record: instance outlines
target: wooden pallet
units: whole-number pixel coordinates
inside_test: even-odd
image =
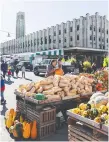
[[[70,116],[68,119],[68,140],[71,141],[108,141],[108,136],[106,135],[101,131],[99,131],[93,127],[90,127],[86,124],[79,121],[75,119],[72,119]]]

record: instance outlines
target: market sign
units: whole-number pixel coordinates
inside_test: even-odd
[[[45,55],[52,56],[50,55],[57,56],[62,56],[63,54],[63,50],[59,49],[60,50],[52,50],[39,52],[36,52],[36,55]]]

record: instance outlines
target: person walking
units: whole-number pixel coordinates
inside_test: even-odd
[[[95,61],[92,65],[92,70],[93,74],[97,69]]]
[[[14,77],[14,66],[12,64],[11,68],[11,72],[13,77]]]
[[[16,77],[18,78],[19,69],[20,68],[16,67]]]
[[[6,100],[4,98],[5,84],[5,82],[3,76],[3,75],[0,74],[1,84],[0,88],[1,96],[1,104],[5,104],[6,102]]]
[[[8,73],[8,82],[11,81],[11,70],[9,68]]]
[[[24,77],[25,79],[25,66],[23,64],[22,69],[22,79]]]
[[[7,63],[3,61],[1,65],[1,70],[3,73],[3,74],[4,80],[7,72],[8,67]]]

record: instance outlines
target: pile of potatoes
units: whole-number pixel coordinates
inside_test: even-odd
[[[33,81],[32,83],[25,85],[20,85],[18,89],[18,91],[22,93],[23,95],[28,96],[32,96],[37,93],[43,93],[47,98],[51,97],[51,96],[55,98],[56,97],[60,97],[62,98],[66,96],[71,96],[79,94],[87,94],[92,93],[92,87],[93,79],[91,79],[87,77],[83,76],[75,75],[65,74],[67,75],[61,76],[57,75],[48,77],[49,78],[44,79],[39,82],[34,83]]]

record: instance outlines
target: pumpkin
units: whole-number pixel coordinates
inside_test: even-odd
[[[37,120],[33,121],[31,132],[31,139],[36,139],[37,137],[37,125],[36,121]]]
[[[55,75],[62,75],[60,76],[64,75],[64,73],[62,69],[60,68],[55,70]]]
[[[14,126],[14,128],[16,132],[18,137],[21,138],[23,133],[23,127],[22,123],[18,122],[20,123],[16,123]]]
[[[27,123],[26,124],[23,129],[23,138],[28,139],[30,136],[30,132],[31,124]]]

